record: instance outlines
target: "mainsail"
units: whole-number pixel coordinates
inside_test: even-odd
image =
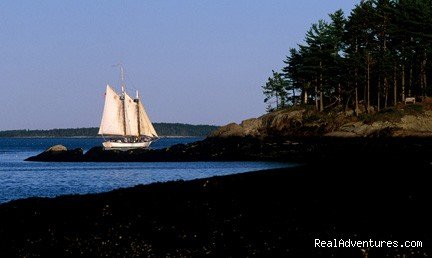
[[[124,136],[125,132],[124,131],[124,114],[122,101],[117,93],[107,84],[105,96],[105,103],[100,128],[98,134],[101,134],[111,136]]]
[[[125,110],[126,124],[126,136],[133,136],[137,137],[139,136],[138,129],[138,115],[137,110],[136,103],[129,95],[125,93],[124,96],[125,96],[124,103]]]
[[[104,110],[100,127],[98,134],[102,135],[113,136],[139,137],[141,136],[154,137],[158,137],[158,136],[140,100],[138,99],[134,100],[126,93],[123,94],[124,98],[122,101],[121,97],[108,85],[107,85]]]

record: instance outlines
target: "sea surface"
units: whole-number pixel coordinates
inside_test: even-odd
[[[53,197],[66,194],[80,194],[104,192],[119,188],[134,186],[140,184],[177,180],[188,180],[219,175],[225,175],[257,170],[295,166],[295,164],[268,162],[150,162],[128,163],[93,163],[89,162],[79,163],[72,163],[62,162],[58,163],[38,162],[24,162],[25,158],[35,155],[56,144],[61,144],[69,148],[82,148],[86,151],[95,146],[100,146],[103,140],[99,138],[0,138],[0,204],[12,200],[30,197]],[[152,144],[151,148],[163,148],[177,144],[201,140],[201,138],[162,138]]]

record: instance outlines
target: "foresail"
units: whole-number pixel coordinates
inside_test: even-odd
[[[137,137],[139,136],[138,129],[138,114],[137,105],[135,101],[127,94],[125,93],[125,104],[126,124],[126,136],[133,136]]]
[[[144,108],[144,107],[140,100],[138,106],[139,107],[140,131],[140,135],[143,136],[158,137],[158,136]]]
[[[123,123],[124,117],[124,113],[122,107],[122,102],[119,95],[108,85],[107,86],[105,96],[105,103],[101,123],[98,134],[102,135],[117,136],[121,136],[125,135]]]

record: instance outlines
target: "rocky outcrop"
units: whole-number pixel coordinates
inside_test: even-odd
[[[263,139],[269,137],[293,137],[316,136],[320,136],[335,129],[339,124],[349,120],[348,117],[343,114],[336,114],[332,113],[322,114],[318,114],[313,111],[305,109],[291,110],[293,109],[288,109],[284,110],[281,110],[264,115],[258,118],[254,118],[246,120],[239,124],[232,123],[226,126],[221,127],[210,135],[211,138],[226,138],[236,136],[240,136],[257,137]]]
[[[45,151],[38,155],[26,159],[26,161],[61,162],[147,162],[170,161],[218,161],[241,160],[280,160],[285,153],[282,149],[287,146],[285,142],[265,141],[252,137],[233,137],[229,138],[211,138],[200,141],[187,144],[180,144],[162,149],[133,149],[125,151],[115,150],[104,150],[103,147],[94,147],[85,153],[83,153],[82,149],[68,150],[64,147],[59,151]],[[301,148],[297,144],[294,148]]]
[[[267,114],[260,117],[246,120],[239,124],[232,123],[226,126],[221,127],[210,135],[211,138],[248,137],[257,137],[261,139],[272,137],[319,137],[323,136],[328,137],[372,137],[395,136],[401,137],[412,136],[432,136],[432,111],[418,112],[415,114],[406,114],[401,110],[386,110],[381,113],[370,115],[367,118],[354,116],[351,112],[333,112],[321,113],[306,109],[295,110],[291,109],[286,109]]]
[[[56,145],[54,146],[53,146],[49,148],[45,151],[43,152],[50,153],[59,153],[67,151],[67,148],[65,146],[61,145]]]
[[[41,161],[62,162],[77,161],[81,159],[83,155],[83,149],[81,148],[77,148],[72,150],[68,150],[65,146],[61,145],[56,145],[49,148],[36,156],[30,157],[25,160],[28,161]]]
[[[358,122],[348,123],[341,126],[338,130],[331,132],[325,134],[325,136],[338,137],[358,137],[387,136],[391,136],[396,131],[401,130],[398,124],[385,121],[379,121],[371,124],[366,124],[362,122]]]
[[[241,124],[232,123],[222,127],[210,134],[209,138],[224,138],[244,136],[253,137],[264,138],[271,135],[276,136],[288,135],[295,129],[302,125],[303,121],[303,114],[306,110],[297,110],[288,112],[281,110],[283,111],[278,111],[267,114],[258,118],[254,118],[242,121]]]
[[[242,137],[247,135],[247,129],[244,127],[235,123],[231,123],[227,125],[222,127],[211,134],[212,137],[218,137],[222,138],[233,137]]]

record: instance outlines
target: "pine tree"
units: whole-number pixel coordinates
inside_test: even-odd
[[[282,74],[274,71],[272,71],[272,77],[269,77],[267,82],[263,87],[262,85],[263,92],[266,97],[264,101],[264,102],[269,104],[268,108],[268,112],[274,110],[272,104],[276,104],[275,110],[276,109],[277,109],[285,107],[286,105],[287,94],[286,87],[287,84],[283,78]]]
[[[284,62],[286,65],[282,70],[284,78],[287,84],[287,90],[292,92],[290,96],[287,101],[292,103],[293,106],[296,102],[296,92],[300,92],[301,99],[301,103],[308,104],[308,97],[309,85],[306,80],[306,76],[304,75],[302,65],[303,63],[302,56],[297,49],[291,48],[289,56],[287,56]]]
[[[298,45],[298,49],[291,49],[284,62],[286,66],[282,69],[282,75],[274,72],[264,88],[267,102],[276,101],[276,108],[284,107],[287,103],[294,104],[299,94],[303,104],[311,104],[309,100],[314,100],[316,109],[321,111],[334,105],[352,108],[358,115],[361,111],[362,102],[367,112],[373,112],[397,104],[408,96],[426,97],[432,93],[429,81],[432,70],[431,60],[432,50],[432,0],[365,0],[356,6],[346,19],[340,9],[329,16],[330,21],[318,20],[306,33],[304,44]]]

